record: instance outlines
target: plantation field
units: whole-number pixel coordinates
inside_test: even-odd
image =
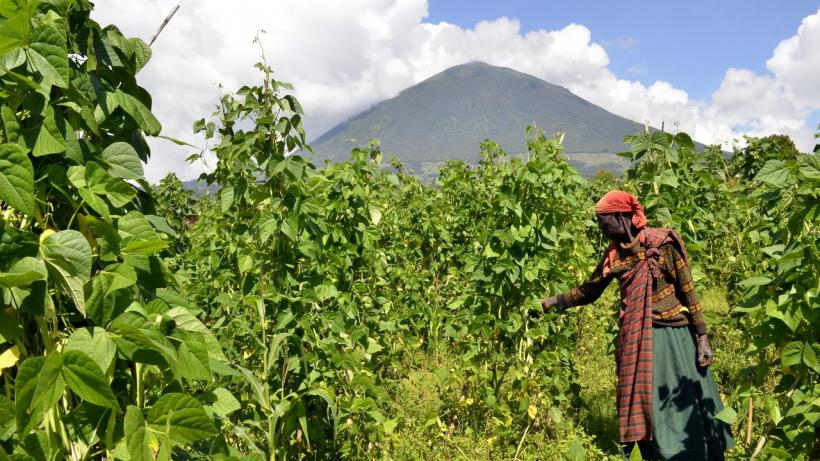
[[[264,61],[258,65],[260,81],[224,94],[216,112],[193,125],[206,138],[218,164],[202,179],[219,191],[195,198],[173,174],[153,186],[144,179],[143,163],[151,156],[145,137],[162,133],[137,74],[152,57],[144,42],[89,20],[90,2],[78,1],[0,2],[0,206],[0,460],[292,460],[499,460],[618,460],[613,343],[617,327],[618,293],[613,286],[592,306],[533,316],[539,299],[572,287],[590,275],[606,245],[595,223],[593,203],[612,187],[631,191],[643,201],[651,226],[675,228],[686,241],[717,360],[712,366],[727,408],[718,416],[731,425],[737,442],[728,459],[807,460],[820,458],[820,250],[820,162],[816,154],[799,153],[785,135],[751,139],[727,161],[717,146],[700,150],[686,133],[641,132],[627,137],[629,168],[621,179],[602,174],[590,181],[568,163],[559,141],[527,128],[527,157],[510,156],[489,139],[476,150],[477,164],[446,162],[431,185],[407,173],[373,144],[351,150],[350,160],[318,169],[303,157],[286,153],[307,149],[300,104]]]

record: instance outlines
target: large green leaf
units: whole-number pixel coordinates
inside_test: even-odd
[[[231,392],[224,388],[219,387],[212,392],[216,398],[211,407],[214,413],[224,418],[229,414],[240,409],[241,407],[239,401],[235,398]]]
[[[15,287],[24,287],[29,285],[33,282],[40,280],[45,280],[47,277],[47,271],[43,262],[40,258],[26,257],[15,262],[6,272],[0,272],[0,287],[8,288]]]
[[[72,230],[65,230],[48,235],[42,242],[41,251],[51,274],[64,292],[70,296],[81,313],[85,315],[85,301],[83,289],[83,284],[89,279],[91,271],[92,255],[89,243],[80,232]]]
[[[177,351],[179,359],[178,366],[178,372],[183,378],[191,380],[207,380],[211,379],[210,360],[203,333],[182,330],[175,333],[182,341]]]
[[[132,38],[127,40],[129,41],[133,50],[133,56],[135,68],[135,73],[138,73],[149,61],[152,55],[152,50],[145,42],[138,38]]]
[[[18,323],[17,318],[9,313],[0,310],[0,345],[23,336],[24,331]]]
[[[0,106],[0,119],[2,119],[4,133],[5,131],[6,140],[11,143],[17,143],[21,145],[21,147],[25,147],[25,139],[22,134],[20,125],[15,113],[12,109],[5,105]]]
[[[130,203],[137,195],[136,189],[123,180],[118,178],[110,178],[105,185],[105,194],[114,207],[120,208]]]
[[[102,153],[102,158],[109,167],[109,171],[115,176],[125,179],[132,180],[142,179],[144,175],[142,164],[140,159],[134,148],[129,144],[122,142],[117,142],[108,146]]]
[[[225,362],[227,360],[217,339],[208,328],[187,309],[182,307],[174,307],[164,314],[173,319],[178,329],[199,333],[203,336],[209,356],[215,360]]]
[[[0,261],[0,267],[7,268],[10,263],[17,259],[25,257],[33,257],[37,255],[39,250],[39,244],[37,236],[30,232],[20,230],[8,225],[0,227],[0,253],[3,257]]]
[[[53,85],[67,89],[69,80],[69,65],[65,34],[60,32],[56,27],[45,25],[37,28],[31,34],[31,41],[28,56],[33,66],[43,77],[43,84],[48,90]]]
[[[177,443],[188,443],[211,437],[216,433],[216,429],[200,403],[192,397],[179,393],[169,393],[162,396],[150,409],[147,420],[149,428],[161,433],[166,431],[166,424],[170,429],[170,436]]]
[[[800,173],[807,178],[816,181],[820,180],[820,153],[816,153],[818,154],[803,155],[799,158],[800,168]]]
[[[61,376],[62,356],[59,352],[53,352],[43,358],[30,358],[23,362],[18,369],[18,375],[17,382],[20,387],[16,392],[17,396],[22,398],[16,398],[16,408],[18,420],[18,432],[24,434],[40,423],[40,419],[47,410],[55,405],[63,394],[65,387],[65,383]],[[26,363],[31,361],[31,367],[26,367]],[[19,380],[22,374],[23,380]]]
[[[803,353],[804,345],[801,341],[793,341],[788,344],[782,349],[781,354],[781,361],[782,365],[788,366],[792,366],[797,364],[801,362]]]
[[[0,55],[4,55],[10,51],[22,45],[28,41],[30,17],[29,13],[23,12],[8,18],[0,25]]]
[[[134,405],[129,405],[126,411],[124,421],[125,437],[130,461],[154,461],[152,448],[157,442],[147,426],[140,409]]]
[[[96,239],[99,249],[99,257],[104,261],[114,261],[119,257],[120,251],[120,244],[121,238],[111,223],[93,216],[85,216],[84,220]]]
[[[766,162],[754,178],[755,180],[760,181],[777,188],[784,187],[788,181],[790,175],[788,168],[784,162],[776,159],[773,159]]]
[[[26,435],[32,427],[40,423],[45,409],[41,407],[30,409],[32,401],[37,385],[37,379],[45,361],[45,357],[32,357],[25,360],[18,365],[14,388],[15,394],[15,409],[17,422],[18,434]]]
[[[116,347],[106,331],[102,328],[98,327],[87,327],[78,329],[69,337],[63,349],[64,352],[77,351],[84,353],[96,363],[100,370],[104,372],[108,369],[116,356]]]
[[[69,388],[80,397],[93,404],[114,410],[118,410],[119,406],[103,371],[91,357],[78,350],[71,350],[63,353],[63,363],[62,374]]]
[[[66,127],[66,123],[62,115],[59,111],[55,111],[52,106],[47,106],[45,110],[44,117],[36,139],[34,145],[32,153],[35,157],[65,152],[67,147],[66,140],[67,131]]]
[[[0,201],[5,202],[12,207],[30,216],[35,216],[34,195],[34,178],[33,167],[25,150],[17,144],[0,144]]]
[[[147,107],[135,97],[120,90],[116,90],[116,92],[106,94],[106,103],[110,112],[118,107],[123,109],[146,134],[154,136],[158,135],[161,130],[161,125],[159,122]]]
[[[152,254],[168,246],[168,242],[162,239],[150,222],[142,213],[133,211],[118,219],[118,230],[122,240],[121,246],[123,253],[131,255],[144,254]]]
[[[16,426],[16,419],[13,401],[4,395],[0,395],[0,440],[8,440],[14,433]]]
[[[137,281],[137,276],[133,267],[127,263],[122,263],[120,264],[112,264],[108,266],[103,270],[98,273],[97,277],[101,277],[107,279],[105,285],[106,290],[105,295],[108,295],[117,290],[131,287],[135,285]]]

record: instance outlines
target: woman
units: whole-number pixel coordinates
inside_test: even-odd
[[[633,195],[622,191],[610,191],[597,203],[596,212],[599,228],[612,242],[589,281],[569,291],[541,301],[544,311],[556,305],[560,309],[588,304],[596,300],[615,277],[620,283],[621,302],[616,357],[618,379],[617,394],[620,441],[626,458],[637,444],[644,459],[673,461],[694,460],[722,460],[724,451],[734,445],[728,426],[713,416],[723,408],[720,396],[708,369],[713,357],[702,312],[693,284],[687,254],[680,236],[670,229],[649,228],[641,205]]]

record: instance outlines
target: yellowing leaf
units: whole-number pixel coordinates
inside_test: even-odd
[[[527,411],[527,413],[530,419],[535,419],[537,414],[537,408],[533,405],[529,405]]]
[[[10,368],[16,365],[18,361],[20,356],[20,352],[18,346],[14,346],[1,354],[0,355],[0,376],[2,376],[3,369]]]

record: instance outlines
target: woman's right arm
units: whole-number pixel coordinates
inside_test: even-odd
[[[545,311],[556,305],[560,311],[572,307],[584,305],[591,303],[598,299],[612,280],[612,276],[603,276],[603,260],[596,268],[589,280],[577,287],[553,297],[545,299],[541,301],[542,307]]]

